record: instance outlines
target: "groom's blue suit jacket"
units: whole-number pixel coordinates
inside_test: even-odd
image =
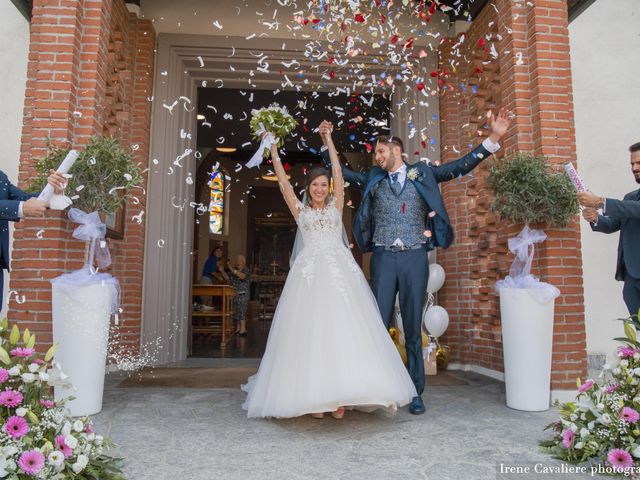
[[[20,201],[25,201],[39,194],[31,194],[24,192],[10,182],[7,176],[4,172],[0,171],[0,274],[2,269],[9,269],[10,262],[9,251],[9,242],[8,221],[19,221],[18,213],[18,209]]]
[[[470,172],[483,160],[492,154],[481,144],[468,154],[457,160],[438,166],[431,165],[421,162],[411,165],[407,164],[408,172],[417,168],[417,175],[413,183],[419,194],[431,211],[436,212],[435,216],[425,218],[425,227],[433,233],[427,248],[432,249],[436,247],[448,248],[454,240],[454,233],[437,183],[448,181]],[[366,172],[361,173],[355,172],[342,165],[343,176],[347,182],[364,190],[362,201],[353,220],[353,238],[362,252],[370,252],[373,248],[373,234],[375,227],[375,220],[372,214],[373,187],[387,176],[387,172],[376,165]],[[326,166],[330,167],[331,163],[328,152],[324,149],[321,153]],[[412,181],[408,176],[406,181]]]

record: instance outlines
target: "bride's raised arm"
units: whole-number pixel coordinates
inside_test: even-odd
[[[283,197],[295,219],[297,219],[300,212],[298,206],[299,202],[296,196],[293,188],[288,178],[278,153],[277,145],[272,144],[270,148],[272,161],[273,165]]]
[[[324,144],[328,148],[328,152],[331,160],[331,164],[333,184],[335,200],[335,205],[339,212],[342,214],[344,203],[344,181],[339,157],[332,139],[331,134],[333,127],[332,123],[325,120],[319,125],[319,133]]]

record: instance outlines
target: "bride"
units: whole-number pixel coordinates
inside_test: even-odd
[[[294,260],[273,318],[265,352],[258,371],[242,388],[248,395],[243,405],[248,417],[268,417],[287,418],[309,414],[320,419],[328,411],[336,418],[342,418],[345,407],[355,407],[369,411],[380,408],[393,410],[408,403],[418,394],[382,321],[375,299],[363,274],[343,240],[342,212],[344,200],[344,184],[338,156],[331,137],[332,123],[325,121],[318,128],[331,157],[334,194],[330,194],[329,172],[323,168],[314,168],[308,175],[304,204],[298,200],[283,168],[276,146],[271,147],[273,163],[284,198],[302,233],[303,247]]]

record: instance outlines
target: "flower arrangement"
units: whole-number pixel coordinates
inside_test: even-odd
[[[598,465],[598,472],[636,477],[640,472],[640,347],[635,327],[639,326],[637,319],[630,318],[624,320],[625,337],[615,339],[625,344],[617,349],[618,363],[614,366],[606,365],[603,374],[604,379],[601,383],[591,379],[582,382],[578,380],[578,393],[575,401],[559,405],[561,419],[545,427],[554,432],[554,438],[540,442],[543,449],[557,458],[573,463],[589,462]]]
[[[120,461],[102,453],[112,445],[108,440],[96,434],[88,418],[71,418],[63,402],[55,402],[51,391],[53,386],[66,386],[69,382],[57,363],[53,360],[57,346],[52,346],[43,358],[34,350],[35,336],[25,329],[22,336],[16,324],[9,332],[8,322],[5,318],[0,323],[0,412],[0,478],[11,480],[39,479],[58,480],[122,480]]]
[[[264,133],[269,132],[274,134],[277,138],[276,144],[280,149],[284,144],[284,138],[291,133],[298,123],[289,113],[286,108],[274,103],[268,107],[264,107],[260,109],[251,111],[252,117],[250,121],[251,133],[256,140],[261,141]],[[262,154],[264,158],[269,158],[271,150],[267,147],[263,149]]]

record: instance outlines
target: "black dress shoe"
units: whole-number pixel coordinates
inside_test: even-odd
[[[248,333],[249,332],[244,331],[246,332],[243,332],[239,333],[239,336],[242,337],[247,337]]]
[[[412,398],[412,400],[409,407],[409,411],[411,414],[418,415],[424,414],[426,410],[425,406],[421,397],[417,396]]]

